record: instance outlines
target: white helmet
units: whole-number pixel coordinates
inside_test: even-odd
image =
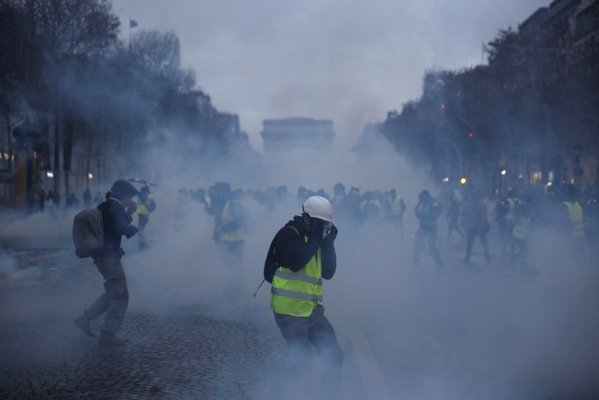
[[[312,218],[317,218],[329,222],[333,223],[333,210],[332,206],[329,201],[325,198],[320,196],[311,196],[304,202],[302,208],[303,212],[307,214]]]

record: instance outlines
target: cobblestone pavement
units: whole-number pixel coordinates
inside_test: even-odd
[[[256,392],[261,391],[260,382],[264,383],[263,366],[272,364],[275,355],[269,341],[276,342],[278,338],[269,336],[270,332],[245,321],[218,321],[190,312],[156,318],[141,314],[129,315],[122,334],[131,341],[121,349],[107,349],[99,346],[95,340],[86,338],[66,320],[53,320],[16,323],[2,326],[0,333],[0,345],[3,355],[0,367],[0,398],[13,399],[145,399],[149,398],[162,399],[205,398],[240,399],[256,398]]]
[[[188,308],[155,315],[133,311],[128,314],[120,335],[130,340],[127,345],[118,349],[100,347],[95,339],[84,336],[73,324],[73,319],[84,307],[70,293],[80,291],[101,292],[99,273],[88,265],[63,265],[64,259],[72,261],[72,251],[42,240],[44,246],[16,241],[12,243],[3,241],[4,251],[20,266],[35,266],[39,271],[36,275],[16,280],[0,279],[0,399],[193,399],[197,398],[240,399],[260,398],[259,392],[264,393],[265,375],[281,357],[282,342],[271,321],[258,322],[254,319],[217,319],[204,315],[201,309]],[[101,318],[93,323],[93,330],[98,332]]]
[[[281,398],[281,391],[273,392],[272,383],[283,366],[285,345],[270,313],[260,301],[244,304],[245,309],[234,316],[218,317],[207,304],[150,312],[131,306],[119,335],[130,340],[124,347],[107,349],[98,345],[96,338],[88,338],[74,326],[73,320],[87,304],[81,304],[81,292],[94,296],[101,293],[101,278],[89,261],[73,259],[72,250],[41,241],[45,246],[2,241],[3,248],[21,267],[34,266],[41,272],[33,276],[13,281],[0,276],[0,399],[258,399]],[[348,398],[364,398],[359,382],[354,379],[347,390],[354,394]],[[92,330],[98,333],[102,317],[92,323]]]

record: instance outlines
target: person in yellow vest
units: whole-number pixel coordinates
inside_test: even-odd
[[[323,299],[323,279],[330,280],[336,272],[336,253],[334,245],[338,230],[333,223],[333,210],[329,201],[322,196],[311,196],[303,203],[301,216],[296,216],[278,231],[271,243],[264,266],[264,279],[272,284],[271,291],[271,305],[275,320],[290,350],[290,373],[298,373],[307,367],[303,363],[312,352],[312,346],[327,363],[326,374],[327,386],[330,390],[340,384],[343,353],[338,343],[334,329],[324,314]]]
[[[389,197],[390,204],[390,208],[389,219],[394,225],[401,238],[404,238],[403,217],[404,213],[406,209],[405,203],[402,197],[398,195],[395,189],[390,190],[390,199]]]
[[[217,245],[224,250],[226,254],[233,256],[237,261],[241,260],[246,237],[246,211],[242,204],[236,199],[231,190],[230,185],[226,182],[217,182],[212,188],[210,196],[211,202],[210,207],[215,218],[215,229],[213,237]]]
[[[139,201],[137,205],[136,212],[138,215],[138,230],[139,246],[140,250],[147,248],[147,240],[145,236],[145,228],[149,221],[150,213],[154,212],[156,208],[156,203],[151,194],[148,186],[144,185],[141,189],[138,197],[140,201]]]
[[[379,193],[368,191],[364,193],[362,201],[360,203],[360,209],[362,217],[362,222],[372,221],[376,221],[380,220],[383,216],[383,207],[379,199]]]
[[[569,243],[569,249],[572,259],[580,260],[586,255],[585,246],[585,236],[584,215],[584,211],[582,206],[578,200],[578,196],[576,188],[572,185],[568,185],[563,188],[564,201],[562,202],[563,206],[562,218],[564,230],[567,234],[567,240]]]
[[[519,202],[515,205],[513,215],[512,242],[510,248],[510,264],[512,267],[518,264],[524,267],[528,267],[529,239],[532,226],[532,207],[530,199],[524,197],[523,200]]]
[[[499,199],[495,208],[495,221],[497,222],[501,247],[501,255],[502,263],[507,263],[509,257],[512,252],[513,240],[513,235],[512,237],[515,221],[515,209],[519,202],[518,198],[511,187],[506,194],[506,195]]]

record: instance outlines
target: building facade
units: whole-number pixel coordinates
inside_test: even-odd
[[[273,119],[267,119],[263,121],[263,129],[260,134],[263,140],[265,154],[281,154],[279,153],[299,149],[306,149],[317,152],[331,152],[333,141],[335,134],[333,128],[333,121],[326,119],[316,119],[301,117],[291,117],[293,118]]]

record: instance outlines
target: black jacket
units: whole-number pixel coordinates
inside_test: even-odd
[[[275,272],[279,266],[283,266],[296,272],[303,268],[314,255],[319,247],[321,248],[322,274],[322,278],[327,279],[331,279],[336,271],[336,254],[334,246],[334,237],[328,237],[322,240],[322,232],[315,234],[308,232],[303,220],[302,216],[295,216],[293,220],[289,221],[284,227],[279,230],[272,241],[265,261],[264,270],[264,276],[265,280],[271,283]],[[308,236],[308,242],[305,241],[305,236]]]
[[[127,238],[131,237],[137,233],[137,228],[131,225],[132,217],[126,211],[121,202],[113,198],[109,198],[100,204],[98,208],[101,212],[103,217],[104,239],[104,249],[103,254],[116,254],[120,255],[122,253],[121,246],[121,238],[124,234]]]

